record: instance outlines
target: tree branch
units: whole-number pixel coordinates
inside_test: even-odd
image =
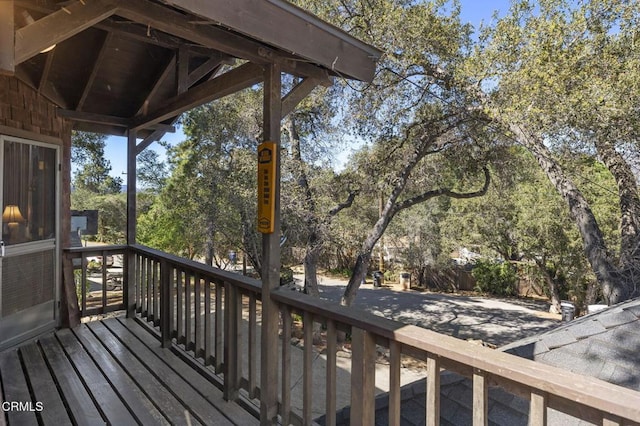
[[[347,208],[351,207],[355,198],[358,194],[359,191],[351,191],[348,196],[347,200],[344,202],[339,204],[335,207],[330,210],[329,212],[329,216],[332,217],[336,215],[341,211],[346,208]]]
[[[446,188],[442,188],[434,190],[428,191],[418,196],[407,199],[399,203],[397,203],[394,209],[394,214],[400,211],[438,196],[445,196],[457,199],[466,199],[473,198],[485,195],[489,187],[491,179],[490,173],[487,167],[483,167],[485,181],[482,189],[476,191],[464,193],[459,193]]]

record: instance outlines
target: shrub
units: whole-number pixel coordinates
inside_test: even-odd
[[[484,261],[482,260],[477,262],[472,271],[472,275],[476,280],[475,290],[481,292],[501,296],[517,296],[517,277],[515,269],[508,262],[500,262]]]

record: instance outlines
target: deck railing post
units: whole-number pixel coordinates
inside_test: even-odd
[[[160,261],[160,280],[159,284],[160,302],[160,319],[161,341],[162,348],[166,348],[171,346],[171,322],[172,313],[170,308],[171,288],[170,284],[171,272],[171,267],[165,258]]]

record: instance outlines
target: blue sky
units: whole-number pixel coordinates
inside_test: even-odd
[[[510,4],[510,0],[460,0],[461,8],[461,20],[471,23],[477,29],[482,21],[488,25],[491,21],[493,13],[496,9],[502,14],[507,12]],[[113,176],[121,176],[125,182],[127,177],[122,174],[126,171],[126,138],[118,137],[109,137],[107,141],[107,145],[105,149],[105,156],[111,163]],[[181,142],[185,137],[180,130],[173,134],[166,134],[162,140],[175,144]],[[155,143],[149,148],[156,150],[160,155],[162,159],[164,155],[164,149]]]

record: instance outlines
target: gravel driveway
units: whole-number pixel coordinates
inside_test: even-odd
[[[481,340],[486,343],[499,347],[523,338],[543,332],[560,325],[560,316],[548,313],[549,304],[543,301],[536,301],[528,299],[497,299],[485,297],[473,297],[450,294],[433,293],[413,290],[403,291],[398,286],[386,286],[375,288],[370,284],[360,286],[354,305],[377,315],[405,323],[415,325],[463,339]],[[323,277],[319,277],[320,296],[329,300],[339,301],[346,286],[346,280]],[[295,275],[296,283],[301,284],[304,279],[304,275]]]

